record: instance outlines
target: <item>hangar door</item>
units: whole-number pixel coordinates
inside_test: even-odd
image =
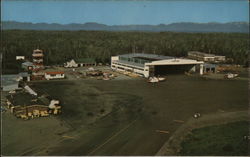
[[[188,72],[196,65],[192,65],[188,64],[190,65],[155,65],[154,68],[154,74],[155,76],[160,75],[160,76],[164,75],[173,74],[185,74],[183,73]]]

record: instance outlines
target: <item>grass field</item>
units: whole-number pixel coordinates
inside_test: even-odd
[[[113,80],[109,81],[95,80],[53,81],[31,83],[33,88],[37,91],[44,92],[61,101],[63,108],[63,112],[57,118],[67,124],[67,126],[71,126],[69,130],[58,136],[58,140],[52,145],[46,145],[38,141],[34,144],[40,147],[39,151],[32,151],[29,155],[154,155],[169,138],[182,124],[174,122],[174,120],[180,120],[185,121],[191,117],[197,112],[204,114],[216,113],[222,110],[225,112],[247,110],[248,106],[247,81],[237,80],[207,80],[197,77],[191,77],[180,75],[174,75],[168,77],[166,82],[155,84],[150,84],[141,78],[126,80]],[[9,152],[16,150],[11,149],[12,144],[6,143],[5,147],[8,156],[13,154]],[[15,146],[21,140],[16,133],[15,136],[4,138],[7,140],[14,137],[16,141]],[[46,121],[34,124],[35,125],[46,125]],[[48,134],[46,138],[49,142],[52,135]],[[28,134],[24,133],[19,135],[28,138]],[[162,130],[170,133],[165,133],[157,132],[157,130]],[[15,132],[11,128],[11,121],[10,124],[9,132]],[[29,145],[27,141],[25,149],[29,149]]]
[[[213,156],[245,156],[250,155],[249,148],[249,140],[243,138],[248,135],[249,135],[249,122],[245,121],[240,121],[242,122],[236,122],[222,125],[206,127],[198,129],[193,130],[191,134],[186,137],[185,141],[183,141],[181,145],[182,147],[180,154],[180,155],[191,156],[200,156],[206,154],[204,155]]]

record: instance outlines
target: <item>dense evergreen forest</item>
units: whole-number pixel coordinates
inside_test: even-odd
[[[43,50],[45,54],[45,64],[50,65],[57,64],[61,64],[72,58],[83,58],[81,57],[95,58],[97,62],[101,62],[106,63],[110,61],[110,56],[115,55],[134,52],[141,53],[153,53],[157,54],[181,57],[182,56],[186,56],[188,51],[194,50],[223,55],[233,59],[233,63],[245,65],[246,63],[249,50],[249,35],[242,33],[186,33],[164,32],[118,32],[96,31],[37,31],[15,30],[6,30],[2,32],[2,38],[3,66],[3,70],[17,67],[16,66],[15,55],[23,55],[30,59],[33,49],[39,48]]]

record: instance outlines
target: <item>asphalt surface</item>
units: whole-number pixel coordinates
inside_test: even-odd
[[[42,148],[38,151],[32,151],[29,155],[155,155],[176,130],[180,127],[197,112],[204,114],[216,113],[222,110],[226,112],[240,111],[248,109],[248,96],[247,81],[239,80],[208,80],[197,77],[190,77],[181,75],[168,76],[166,81],[158,84],[151,84],[142,79],[118,80],[107,81],[92,79],[83,79],[67,81],[47,82],[33,83],[36,88],[44,90],[52,96],[62,101],[65,109],[62,115],[58,119],[63,121],[74,129],[62,134],[58,140],[53,145],[46,146],[38,141],[36,144]],[[99,106],[106,108],[108,113],[103,116],[99,113]],[[94,112],[93,117],[87,115],[88,112]],[[175,120],[184,121],[184,123],[176,123]],[[16,136],[16,145],[20,139]],[[4,147],[8,150],[8,145]],[[23,136],[28,136],[24,133]]]

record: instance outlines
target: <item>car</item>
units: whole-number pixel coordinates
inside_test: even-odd
[[[197,118],[201,117],[201,114],[200,113],[196,113],[192,116],[197,119]]]

